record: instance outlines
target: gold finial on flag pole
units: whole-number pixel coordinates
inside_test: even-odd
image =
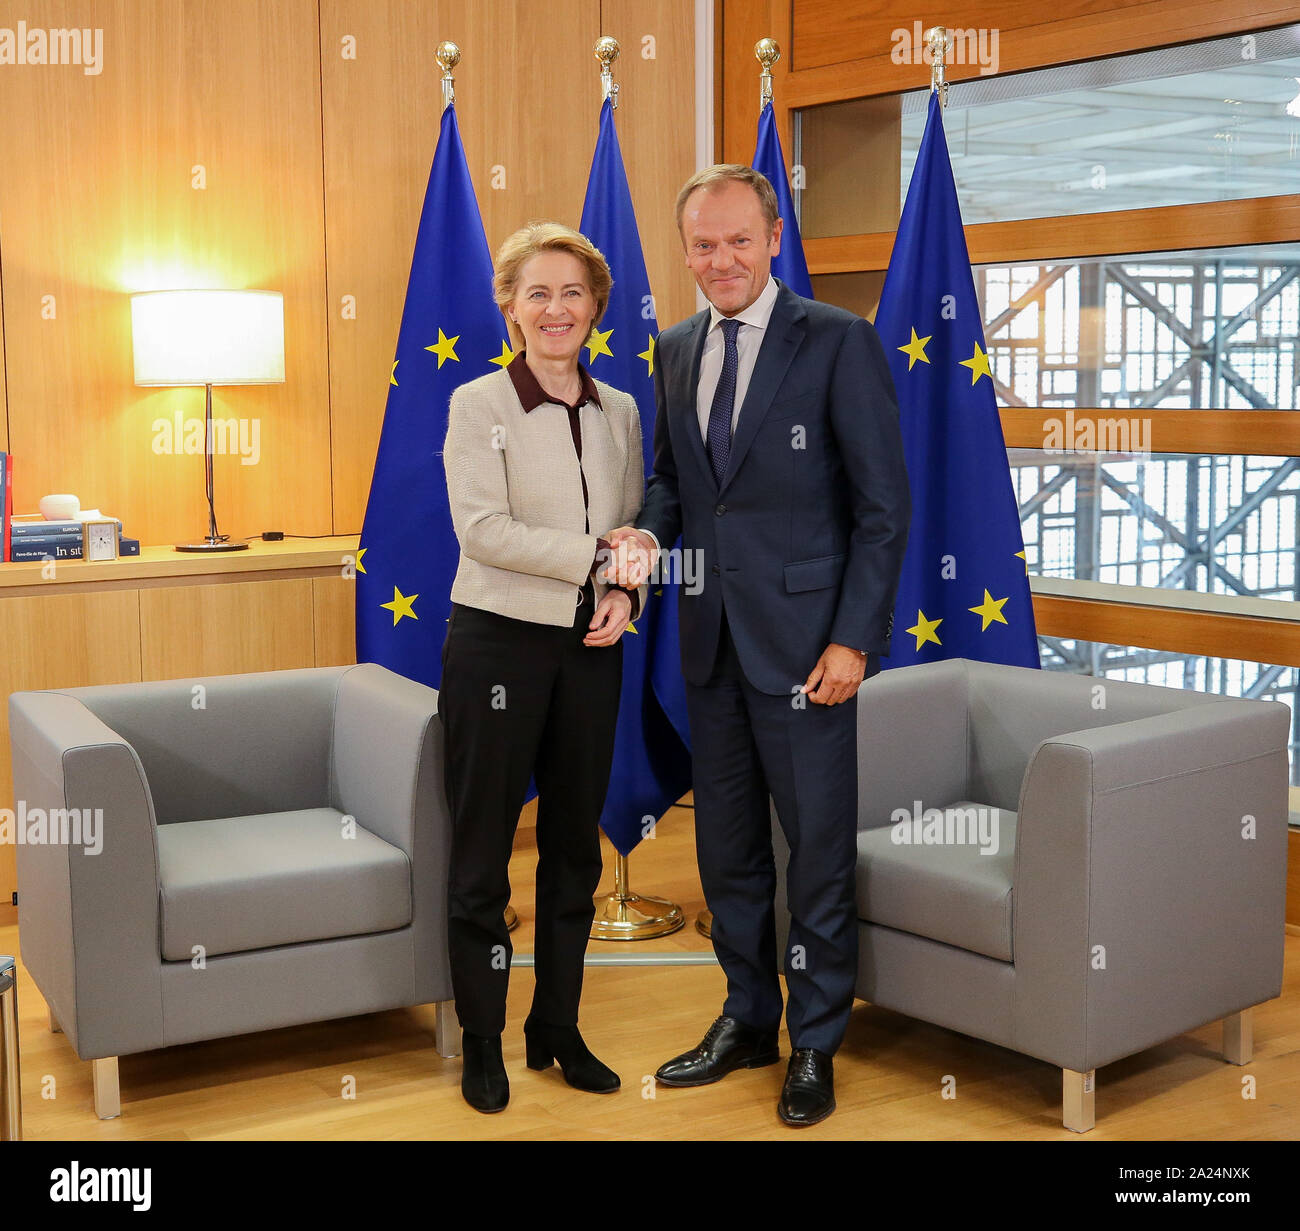
[[[945,76],[946,55],[952,46],[946,28],[938,25],[925,33],[931,61],[931,93],[938,93],[941,107],[946,107],[948,86]]]
[[[603,36],[597,40],[594,51],[595,57],[601,65],[601,84],[604,98],[609,100],[613,109],[617,109],[619,86],[613,82],[612,69],[613,62],[618,58],[620,51],[618,41],[609,36]]]
[[[781,51],[776,41],[768,36],[756,42],[754,54],[762,66],[760,77],[760,111],[773,100],[773,88],[772,65],[778,61],[781,55]]]
[[[435,58],[443,71],[441,80],[444,110],[455,103],[454,69],[461,59],[461,51],[454,42],[444,41],[437,46]]]

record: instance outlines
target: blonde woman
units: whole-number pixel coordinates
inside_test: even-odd
[[[645,594],[610,586],[598,574],[607,544],[599,535],[628,521],[640,509],[644,484],[640,422],[634,398],[592,378],[577,357],[608,303],[612,280],[604,257],[583,235],[556,223],[532,223],[507,239],[495,257],[494,290],[518,354],[508,366],[459,387],[452,396],[444,458],[452,517],[461,551],[444,651],[440,708],[446,736],[446,785],[453,825],[449,935],[454,994],[464,1036],[462,1093],[482,1113],[502,1110],[510,1097],[501,1048],[511,947],[503,916],[510,894],[508,867],[516,825],[531,775],[538,787],[535,991],[524,1029],[528,1067],[542,1070],[557,1060],[569,1085],[592,1092],[615,1092],[620,1078],[588,1050],[577,1027],[584,959],[602,864],[598,828],[610,771],[622,673],[622,635]]]

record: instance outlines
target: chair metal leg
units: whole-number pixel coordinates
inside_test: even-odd
[[[1086,1133],[1095,1127],[1095,1070],[1081,1072],[1063,1068],[1063,1125],[1067,1130],[1078,1133]]]
[[[47,1006],[49,1030],[53,1033],[62,1033],[62,1028],[55,1016],[51,1007]]]
[[[0,1140],[20,1140],[22,1136],[22,1116],[16,977],[16,970],[13,977],[6,977],[1,985],[6,985],[0,993]]]
[[[1226,1061],[1236,1065],[1245,1065],[1253,1060],[1253,1008],[1247,1008],[1223,1019],[1223,1054]]]
[[[95,1109],[99,1119],[109,1119],[118,1117],[121,1113],[118,1062],[117,1056],[92,1060]]]
[[[455,1013],[453,1001],[443,1001],[436,1004],[436,1028],[435,1039],[436,1049],[441,1058],[452,1059],[460,1055],[461,1045],[461,1030]]]

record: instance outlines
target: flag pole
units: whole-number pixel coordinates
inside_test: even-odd
[[[442,107],[444,111],[455,102],[453,71],[461,59],[461,51],[455,43],[450,41],[441,41],[436,50],[435,57],[443,72],[441,80],[442,94]]]
[[[684,926],[685,916],[680,906],[665,899],[633,893],[630,887],[627,856],[619,851],[616,862],[614,891],[608,894],[597,894],[594,900],[596,913],[590,934],[592,939],[622,941],[647,940],[670,934]],[[609,101],[613,110],[617,108],[619,87],[613,80],[612,65],[621,52],[618,42],[613,37],[603,36],[595,43],[594,54],[601,67],[600,79],[603,99]]]
[[[436,48],[435,59],[443,71],[441,79],[442,99],[442,109],[444,113],[448,107],[454,105],[455,99],[454,70],[461,60],[461,51],[456,43],[449,41],[441,41]],[[513,931],[519,924],[518,914],[508,902],[504,915],[507,931]]]
[[[773,102],[773,84],[772,67],[780,58],[781,50],[776,40],[770,37],[764,37],[755,44],[754,54],[761,66],[759,81],[760,87],[760,118],[765,107]],[[703,936],[711,938],[713,915],[707,907],[696,916],[695,924],[697,931]]]
[[[951,45],[947,30],[942,26],[936,26],[927,31],[926,38],[931,58],[932,73],[931,78],[931,94],[938,93],[941,109],[947,106],[948,84],[945,77],[946,57]]]
[[[760,114],[766,105],[773,102],[773,79],[771,68],[780,58],[781,51],[776,41],[768,36],[756,42],[754,53],[762,66],[760,77]]]

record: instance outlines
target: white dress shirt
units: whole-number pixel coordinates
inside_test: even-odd
[[[770,276],[755,301],[747,308],[733,318],[741,323],[737,336],[738,369],[731,428],[733,436],[777,296],[778,283]],[[697,392],[697,415],[703,440],[707,443],[709,419],[713,400],[723,364],[725,341],[719,322],[727,318],[711,304],[709,327],[702,355]]]

